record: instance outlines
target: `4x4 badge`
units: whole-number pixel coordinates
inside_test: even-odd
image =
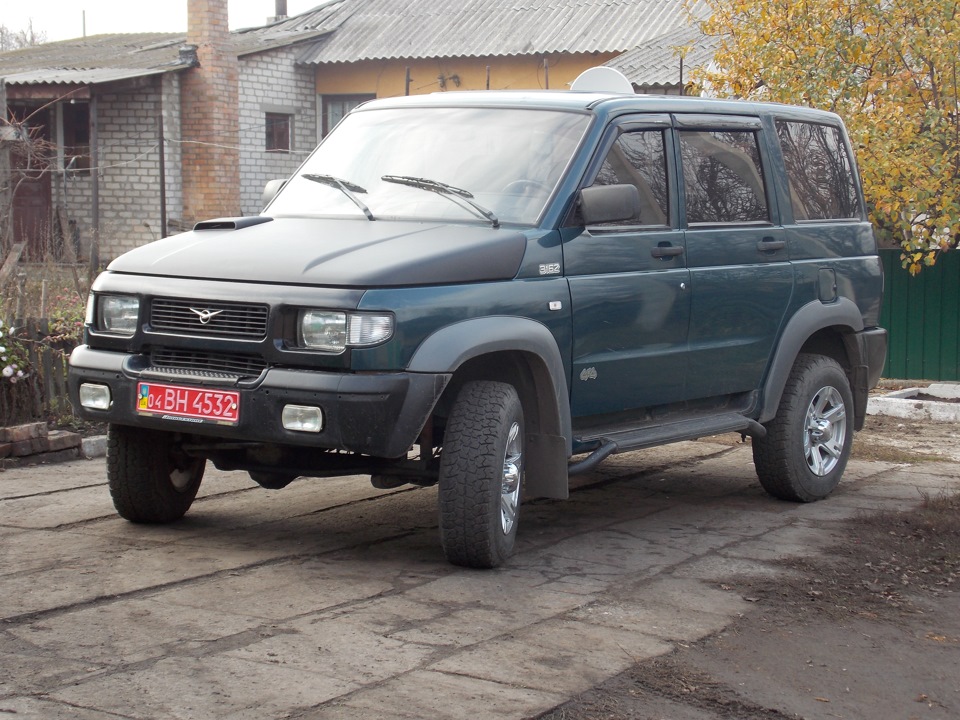
[[[198,316],[200,323],[205,325],[209,323],[213,317],[225,311],[223,310],[214,310],[206,309],[200,310],[190,307],[190,311],[194,313]]]
[[[583,381],[593,380],[597,379],[598,375],[597,371],[595,367],[590,367],[582,370],[579,377]]]

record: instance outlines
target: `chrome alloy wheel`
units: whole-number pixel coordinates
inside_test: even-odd
[[[510,427],[505,450],[502,475],[500,505],[501,529],[505,535],[510,533],[516,520],[520,496],[522,464],[522,438],[519,423],[515,422]]]
[[[803,442],[806,461],[809,468],[814,474],[821,477],[830,473],[837,465],[841,458],[847,433],[847,420],[846,409],[841,394],[833,386],[825,386],[815,393],[806,412],[805,427]]]

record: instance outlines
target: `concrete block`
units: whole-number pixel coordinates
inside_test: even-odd
[[[86,458],[90,459],[95,458],[105,457],[107,445],[107,435],[101,435],[86,438],[82,438],[81,445],[81,455]]]
[[[48,442],[48,451],[56,451],[79,447],[81,444],[81,437],[79,434],[67,431],[53,431],[49,433]]]
[[[16,441],[11,444],[11,455],[15,457],[21,457],[45,452],[49,450],[48,439],[34,437],[27,439]]]
[[[42,422],[37,422],[8,427],[0,428],[0,442],[4,442],[15,443],[36,438],[45,437],[48,435],[48,429],[46,423]]]

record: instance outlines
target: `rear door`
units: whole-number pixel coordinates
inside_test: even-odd
[[[690,308],[682,233],[677,224],[675,153],[668,115],[647,115],[628,118],[611,128],[584,185],[631,184],[637,186],[641,201],[641,213],[629,221],[586,227],[582,233],[564,243],[564,269],[571,291],[573,336],[571,403],[574,417],[605,416],[676,401],[684,392],[687,332]]]
[[[772,157],[765,143],[759,117],[692,115],[676,115],[674,121],[677,131],[687,265],[690,271],[691,301],[686,399],[700,399],[749,392],[759,387],[791,298],[794,276],[789,262],[784,228],[780,225],[772,179]]]

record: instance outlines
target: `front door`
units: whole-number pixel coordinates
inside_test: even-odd
[[[26,105],[15,105],[11,107],[14,122],[20,125],[26,134],[26,140],[14,144],[11,160],[13,243],[24,243],[23,259],[30,261],[42,260],[52,244],[51,174],[49,170],[49,159],[52,155],[50,144],[49,110]]]
[[[685,380],[687,331],[690,307],[682,231],[676,226],[676,193],[670,182],[674,154],[667,116],[644,116],[619,125],[608,137],[606,151],[587,184],[634,184],[641,197],[640,215],[626,222],[588,227],[579,235],[564,243],[564,269],[571,291],[573,335],[571,403],[574,418],[612,416],[675,401],[682,394]]]

